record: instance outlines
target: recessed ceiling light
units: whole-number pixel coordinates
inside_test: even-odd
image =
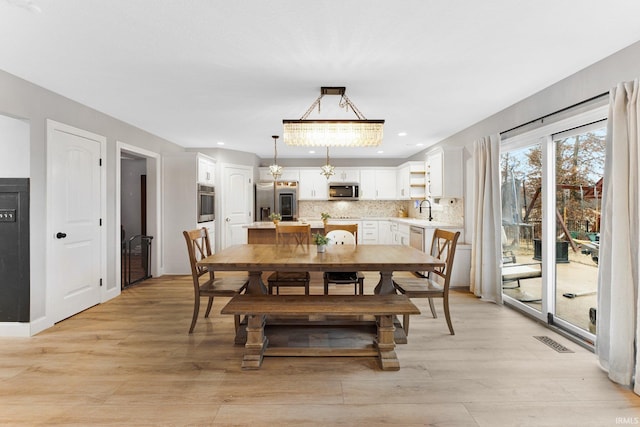
[[[219,141],[218,140],[217,145],[225,145],[225,143],[221,141]]]
[[[406,136],[407,134],[407,132],[400,132],[399,131],[398,136],[403,137],[401,136]]]
[[[378,149],[377,154],[382,154],[385,152],[383,150],[379,150]]]
[[[310,154],[315,154],[315,151],[314,150],[310,150],[309,153]]]
[[[418,143],[415,145],[420,147],[424,145],[423,143]]]

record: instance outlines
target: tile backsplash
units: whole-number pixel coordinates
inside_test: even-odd
[[[410,218],[428,219],[427,203],[423,203],[422,213],[420,213],[413,200],[386,201],[359,200],[361,201],[298,201],[299,210],[298,217],[302,219],[319,219],[322,212],[328,212],[332,218],[348,217],[355,218],[373,218],[398,217],[401,209],[405,210]],[[434,220],[456,224],[463,224],[464,205],[462,199],[440,199],[438,203],[433,202],[432,213]]]

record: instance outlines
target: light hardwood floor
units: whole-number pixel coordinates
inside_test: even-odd
[[[192,286],[189,277],[168,277],[149,280],[129,289],[113,301],[91,308],[31,338],[0,338],[0,425],[278,425],[330,425],[547,426],[616,426],[640,421],[640,398],[628,390],[609,381],[597,365],[595,355],[510,309],[483,302],[464,291],[452,291],[451,309],[456,335],[449,335],[438,300],[439,319],[424,315],[412,319],[408,344],[396,347],[402,369],[396,372],[381,371],[375,357],[295,358],[267,357],[259,371],[241,371],[242,347],[233,345],[233,317],[218,314],[226,300],[216,300],[211,319],[200,318],[192,336],[187,334],[192,312]],[[575,352],[558,353],[532,336],[547,335]],[[378,278],[369,273],[364,283],[369,294]],[[314,276],[311,293],[322,293],[320,276]],[[427,300],[414,300],[423,313],[429,313]]]

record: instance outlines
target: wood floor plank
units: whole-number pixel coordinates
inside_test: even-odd
[[[529,425],[534,426],[616,425],[616,417],[640,417],[640,397],[610,381],[599,367],[593,354],[508,308],[482,302],[465,291],[455,290],[451,296],[451,310],[456,336],[449,335],[440,304],[436,301],[439,318],[431,318],[427,300],[414,301],[423,314],[413,318],[408,343],[395,347],[402,369],[392,372],[381,371],[377,357],[272,357],[257,371],[242,371],[243,346],[234,345],[233,316],[219,314],[228,299],[216,298],[210,319],[203,319],[204,304],[193,335],[187,333],[191,319],[193,292],[189,276],[168,276],[145,281],[124,291],[120,297],[84,311],[31,338],[0,338],[0,425],[260,425],[298,426],[303,425],[416,425],[471,426]],[[532,337],[545,334],[575,352],[560,354]],[[290,337],[297,342],[326,343],[330,335],[317,330],[315,335]],[[378,274],[366,273],[365,292],[371,293],[378,280]],[[322,294],[322,276],[313,273],[311,293]],[[333,287],[330,292],[349,294],[353,288]],[[300,290],[283,289],[294,294]]]

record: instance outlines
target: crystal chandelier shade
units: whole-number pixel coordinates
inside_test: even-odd
[[[382,144],[384,120],[367,120],[357,108],[345,94],[346,87],[322,87],[320,95],[299,120],[283,120],[283,138],[286,145],[299,146],[373,147]],[[308,120],[308,116],[317,107],[320,113],[320,102],[324,95],[340,95],[339,107],[352,110],[356,114],[357,120]]]
[[[335,167],[331,165],[330,166],[329,157],[329,148],[327,145],[326,151],[327,149],[327,153],[326,164],[321,167],[321,171],[320,173],[325,176],[327,180],[332,176],[335,174]]]
[[[274,180],[277,180],[282,174],[283,170],[282,166],[277,165],[277,139],[280,137],[277,135],[273,135],[272,137],[274,140],[274,162],[273,164],[269,166],[269,173],[273,176]]]
[[[301,120],[288,120],[283,122],[284,134],[284,141],[287,145],[298,146],[324,146],[347,147],[357,146],[358,147],[373,147],[378,146],[382,143],[383,137],[383,127],[384,121],[378,120]]]

